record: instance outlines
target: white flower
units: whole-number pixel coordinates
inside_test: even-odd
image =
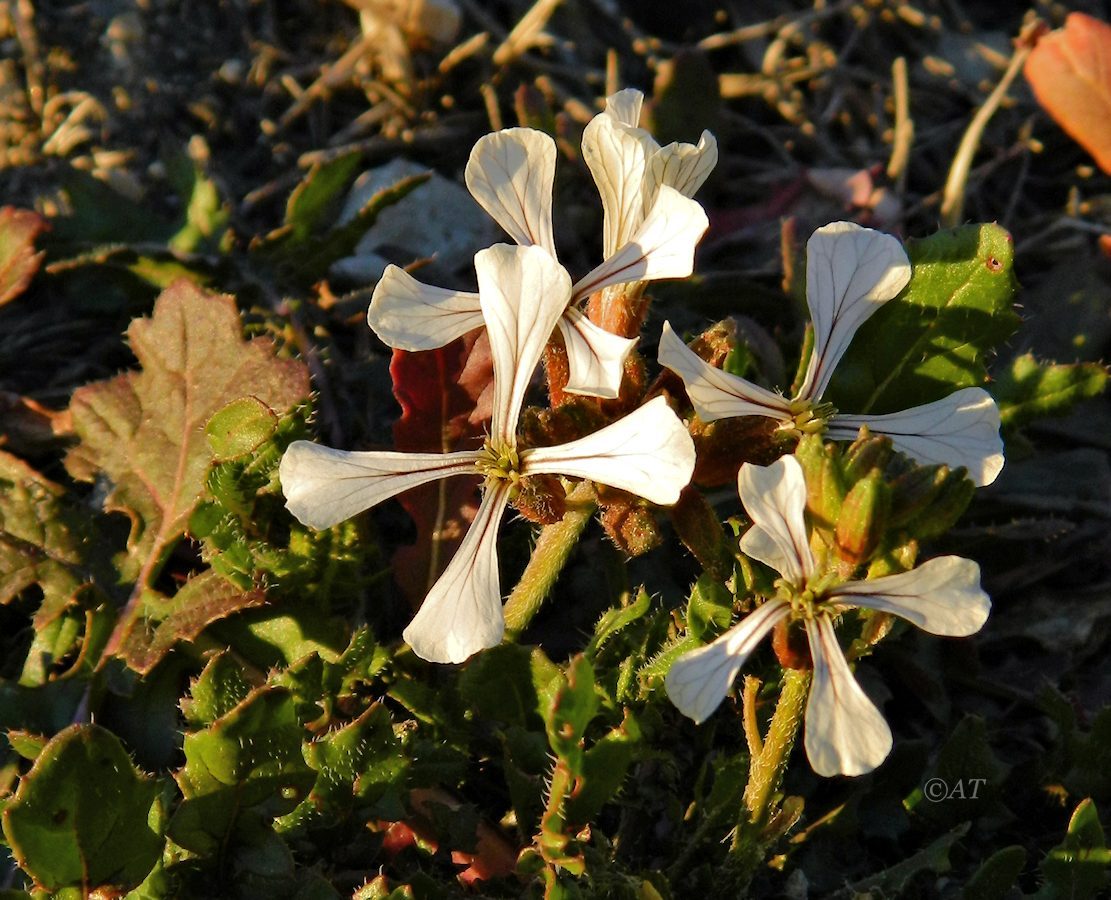
[[[707,132],[698,146],[672,144],[660,149],[647,133],[624,122],[640,109],[640,92],[624,91],[608,100],[607,109],[586,127],[582,150],[601,190],[605,216],[605,261],[574,284],[557,325],[566,344],[570,373],[567,392],[611,398],[618,395],[625,361],[636,342],[611,333],[588,320],[578,307],[588,296],[609,287],[665,278],[687,277],[693,269],[694,248],[709,224],[700,205],[689,198],[702,183],[716,161],[716,145]],[[552,196],[557,146],[547,134],[528,128],[510,128],[482,137],[473,148],[464,177],[473,196],[519,246],[540,246],[555,256],[552,228]],[[369,324],[386,344],[405,350],[433,349],[483,324],[478,295],[426,286],[396,266],[389,266],[375,289],[368,314]]]
[[[700,724],[718,707],[743,664],[760,640],[783,620],[801,621],[807,636],[814,668],[805,717],[805,748],[813,769],[820,775],[860,775],[877,767],[891,750],[891,733],[882,715],[856,683],[833,629],[835,620],[846,609],[863,608],[896,614],[932,634],[965,637],[981,629],[988,615],[991,602],[980,586],[979,567],[973,561],[953,556],[939,557],[905,573],[863,581],[854,581],[832,586],[816,569],[805,524],[806,487],[801,467],[793,456],[782,457],[767,468],[745,463],[739,473],[739,494],[754,524],[741,539],[741,551],[781,572],[780,592],[710,644],[682,656],[672,666],[665,680],[666,692],[680,710]]]
[[[431,590],[403,635],[419,656],[436,662],[461,662],[473,653],[500,642],[504,628],[495,536],[502,516],[521,476],[551,474],[590,479],[638,494],[656,504],[673,504],[692,475],[695,453],[688,432],[661,397],[595,433],[560,446],[518,450],[516,428],[527,387],[554,326],[567,305],[572,285],[566,272],[544,248],[496,245],[475,255],[481,311],[488,330],[494,373],[491,432],[482,450],[447,453],[345,452],[302,441],[293,443],[282,458],[280,476],[288,508],[302,523],[324,529],[414,486],[447,477],[466,475],[484,478],[484,493],[474,521],[450,564]]]
[[[695,355],[665,322],[659,349],[659,362],[679,374],[696,413],[705,421],[737,416],[764,416],[779,420],[782,428],[825,426],[827,436],[836,440],[855,438],[861,426],[889,437],[895,447],[922,463],[965,467],[977,487],[993,483],[1004,463],[998,408],[989,394],[980,388],[964,388],[940,400],[888,415],[824,415],[820,405],[835,368],[861,324],[908,283],[912,269],[904,251],[896,238],[851,223],[839,221],[816,230],[807,243],[807,301],[814,327],[814,346],[802,385],[793,400],[712,367]]]

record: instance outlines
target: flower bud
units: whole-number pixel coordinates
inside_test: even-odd
[[[906,529],[920,541],[932,539],[951,529],[967,507],[976,489],[974,484],[966,475],[966,471],[962,468],[954,470],[948,470],[943,482],[929,504],[906,524]]]
[[[836,528],[836,544],[839,557],[855,566],[862,563],[872,556],[884,538],[889,521],[891,504],[891,492],[879,468],[874,468],[864,477],[859,479],[846,496]]]
[[[862,428],[860,436],[848,447],[844,454],[844,466],[847,483],[853,484],[876,468],[885,469],[892,456],[892,448],[890,439],[884,436],[872,436],[866,428]]]
[[[799,442],[795,455],[802,467],[807,487],[807,509],[815,526],[819,528],[832,529],[839,519],[843,502],[848,489],[840,458],[834,445],[825,445],[819,435],[807,435]]]

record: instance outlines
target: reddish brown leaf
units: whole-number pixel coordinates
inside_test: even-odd
[[[479,446],[490,416],[490,394],[492,387],[492,365],[485,330],[472,333],[438,350],[418,352],[395,350],[390,368],[395,394],[403,413],[394,427],[394,442],[398,450],[414,452],[446,452]],[[456,478],[437,481],[406,492],[398,498],[415,523],[418,537],[413,545],[397,549],[393,562],[396,580],[416,607],[440,574],[463,537],[477,509],[478,484],[470,479]]]
[[[1089,152],[1104,171],[1111,174],[1111,25],[1083,13],[1073,12],[1068,15],[1065,26],[1043,37],[1032,50],[1025,64],[1024,72],[1039,102],[1068,134]]]
[[[39,215],[31,211],[5,206],[0,209],[0,307],[23,292],[38,269],[44,253],[35,251],[34,242],[38,235],[48,228],[46,221]]]

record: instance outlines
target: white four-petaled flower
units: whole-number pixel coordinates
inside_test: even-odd
[[[595,117],[583,133],[583,154],[600,189],[604,211],[604,262],[573,285],[557,324],[566,345],[570,369],[567,392],[612,398],[618,395],[625,361],[636,341],[610,333],[589,320],[578,307],[591,294],[615,286],[691,274],[695,247],[709,224],[700,204],[690,199],[717,162],[716,142],[706,132],[698,145],[674,144],[661,148],[647,132],[636,127],[643,95],[628,89],[608,99],[606,111]],[[513,127],[482,137],[473,149],[465,171],[465,180],[473,196],[519,246],[540,246],[555,257],[552,221],[552,197],[556,156],[555,142],[541,131]],[[389,266],[375,289],[368,314],[369,324],[387,345],[406,350],[431,350],[484,324],[478,294],[426,286],[397,266]]]
[[[802,385],[793,399],[712,367],[692,352],[666,322],[659,346],[659,362],[679,374],[696,412],[703,421],[739,416],[764,416],[779,420],[783,428],[824,425],[826,435],[834,440],[854,439],[862,426],[890,438],[895,447],[922,463],[965,467],[977,487],[993,483],[1004,463],[998,408],[989,394],[980,388],[963,388],[943,399],[886,415],[845,415],[838,412],[823,420],[820,404],[837,364],[846,351],[857,329],[883,304],[897,295],[910,280],[911,267],[903,248],[895,238],[845,221],[818,228],[807,242],[807,300],[814,331],[813,349]]]
[[[529,381],[572,292],[570,277],[546,250],[537,246],[494,245],[475,256],[481,314],[488,330],[494,373],[491,432],[482,449],[449,453],[345,452],[302,441],[292,443],[281,460],[280,477],[288,508],[302,523],[323,529],[415,486],[446,477],[471,475],[484,478],[484,493],[474,521],[448,566],[403,634],[419,657],[438,662],[457,662],[500,641],[504,630],[496,544],[499,521],[521,476],[551,474],[588,479],[632,492],[658,504],[673,504],[692,475],[695,453],[690,435],[662,397],[653,400],[622,419],[584,438],[553,447],[517,449],[516,426]]]
[[[980,586],[979,566],[970,560],[953,556],[937,557],[908,572],[869,580],[832,584],[817,571],[805,522],[806,486],[801,466],[793,456],[782,457],[767,468],[745,463],[739,474],[740,497],[754,524],[741,538],[741,551],[780,572],[779,592],[710,644],[682,656],[672,666],[665,680],[666,692],[681,712],[702,723],[721,703],[744,662],[762,638],[784,619],[803,623],[812,658],[813,674],[805,715],[805,749],[812,766],[819,775],[860,775],[873,769],[885,759],[892,745],[891,733],[883,717],[856,682],[836,637],[834,622],[845,609],[862,608],[894,614],[933,634],[964,637],[980,630],[988,615],[991,602]]]

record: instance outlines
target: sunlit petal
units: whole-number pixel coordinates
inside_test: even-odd
[[[383,342],[392,347],[410,351],[426,350],[441,347],[471,330],[483,325],[478,293],[453,291],[423,284],[398,266],[389,265],[375,288],[368,313],[368,323]]]
[[[778,553],[766,562],[776,566],[782,575],[795,586],[802,586],[815,567],[809,544],[804,515],[807,494],[804,476],[798,461],[792,456],[783,456],[767,467],[746,463],[741,466],[738,476],[739,493],[742,502],[752,520],[778,548]]]
[[[514,444],[516,424],[529,382],[545,347],[570,299],[570,277],[548,252],[537,246],[520,247],[498,244],[479,252],[475,257],[481,307],[488,331],[494,371],[494,392],[491,434],[494,438]]]
[[[555,172],[556,148],[553,139],[542,132],[527,128],[512,128],[489,134],[479,139],[472,150],[465,172],[465,181],[474,198],[509,235],[515,242],[523,246],[538,245],[554,254],[555,250],[552,234],[552,192]]]
[[[752,525],[742,536],[739,542],[739,547],[742,553],[749,557],[765,564],[781,574],[786,571],[790,571],[793,564],[792,555],[785,553],[779,543],[773,538],[771,534],[757,525]]]
[[[807,299],[814,329],[814,347],[799,397],[818,401],[824,393],[834,370],[860,325],[884,303],[896,296],[909,281],[911,274],[910,262],[899,241],[892,236],[848,222],[836,222],[817,229],[807,242]]]
[[[695,457],[693,442],[687,430],[662,397],[658,397],[616,422],[581,439],[557,446],[522,451],[522,470],[527,474],[550,473],[587,479],[632,492],[656,504],[669,505],[677,502],[681,490],[688,484],[693,472]]]
[[[280,463],[279,474],[287,508],[302,523],[318,529],[327,528],[410,488],[442,478],[459,475],[478,475],[475,465],[478,455],[474,450],[447,454],[384,452],[351,452],[337,450],[306,441],[295,441],[287,448]]]
[[[644,205],[641,192],[647,158],[656,148],[656,143],[646,131],[627,126],[608,113],[603,113],[594,117],[584,130],[582,142],[583,157],[593,176],[601,197],[603,208],[603,258],[607,258],[630,240],[642,219]]]
[[[866,426],[874,433],[889,436],[896,448],[924,464],[944,464],[952,468],[965,467],[974,483],[979,486],[991,484],[1004,466],[1003,443],[1000,434],[1000,415],[997,405],[987,392],[979,388],[964,388],[940,400],[903,411],[884,415],[837,415],[830,422],[827,434],[831,439],[855,439],[861,426]]]
[[[685,715],[700,723],[709,717],[721,703],[747,658],[766,634],[790,612],[789,604],[783,600],[771,600],[763,604],[710,644],[683,655],[673,663],[665,679],[665,689],[672,702]]]
[[[509,488],[507,483],[500,483],[486,491],[471,526],[448,566],[429,592],[420,609],[403,633],[403,637],[417,655],[429,661],[445,663],[459,663],[480,650],[497,645],[501,640],[504,630],[496,540],[502,514],[508,502]]]
[[[695,248],[708,226],[708,220],[700,204],[685,197],[673,188],[662,186],[650,212],[628,241],[602,263],[576,283],[573,289],[573,299],[580,299],[609,285],[689,276],[693,269]]]
[[[609,96],[606,101],[605,113],[626,126],[638,127],[644,96],[642,92],[633,88],[627,88]]]
[[[853,675],[838,643],[832,622],[824,614],[806,622],[813,664],[813,677],[805,715],[805,746],[808,758],[815,773],[827,777],[839,774],[856,776],[871,771],[885,760],[892,746],[891,732],[881,713],[863,691]]]
[[[618,395],[624,372],[624,364],[636,343],[636,339],[626,339],[602,329],[573,307],[569,307],[558,323],[566,347],[569,369],[569,379],[563,390],[569,393],[615,399]]]
[[[647,182],[655,187],[667,185],[677,190],[685,197],[693,197],[711,173],[718,160],[717,141],[709,131],[703,131],[698,146],[687,143],[671,143],[652,154],[648,162]],[[655,192],[654,188],[646,191],[646,202],[651,202],[651,197]]]
[[[932,634],[961,637],[980,631],[989,614],[991,605],[988,595],[982,590],[979,566],[971,560],[954,556],[945,556],[932,559],[907,572],[865,581],[848,582],[830,591],[830,596],[845,600],[855,606],[892,613],[909,621]]]
[[[704,422],[736,416],[762,416],[778,419],[790,418],[790,403],[785,397],[727,373],[708,364],[694,353],[671,328],[669,323],[665,322],[659,343],[658,358],[660,364],[672,370],[682,379],[694,410]]]

